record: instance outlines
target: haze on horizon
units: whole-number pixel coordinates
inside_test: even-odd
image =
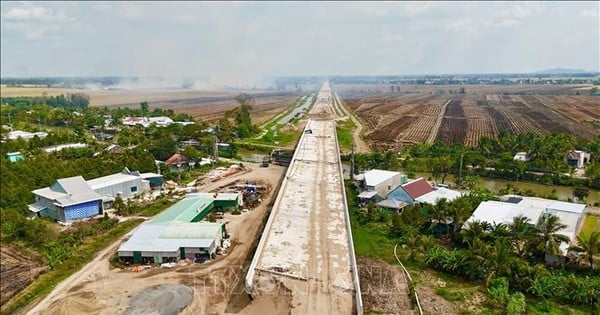
[[[250,84],[264,81],[266,76],[300,75],[372,75],[467,73],[522,73],[554,68],[564,68],[600,71],[600,2],[353,2],[183,2],[176,3],[104,2],[2,2],[1,7],[1,77],[68,76],[109,76],[179,78],[204,78],[213,83],[234,84]]]

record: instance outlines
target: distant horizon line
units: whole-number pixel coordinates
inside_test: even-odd
[[[406,76],[410,77],[439,76],[464,76],[487,75],[532,75],[555,74],[577,74],[600,75],[600,70],[586,70],[576,69],[557,68],[531,72],[483,72],[461,73],[438,73],[416,74],[410,74],[406,73],[402,74],[324,74],[318,75],[314,74],[300,75],[265,75],[264,78],[281,78],[318,77],[399,77]],[[41,75],[35,76],[1,76],[0,80],[11,79],[152,79],[203,80],[210,80],[210,78],[204,77],[181,77],[159,76],[135,76],[125,75],[121,76],[115,75],[89,75],[85,76],[69,75],[57,75],[55,76]]]

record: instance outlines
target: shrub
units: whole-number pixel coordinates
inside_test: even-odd
[[[526,303],[525,296],[520,292],[518,292],[510,296],[508,303],[506,307],[507,314],[512,315],[524,314],[526,307]]]

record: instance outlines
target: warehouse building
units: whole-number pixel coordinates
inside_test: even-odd
[[[123,199],[129,199],[162,186],[162,176],[158,174],[133,172],[126,167],[122,172],[86,181],[81,175],[57,180],[52,186],[32,191],[35,196],[35,203],[28,206],[34,216],[41,217],[49,217],[61,222],[67,222],[102,214],[104,210],[109,209],[117,195]]]
[[[94,191],[84,179],[81,175],[57,180],[54,184],[49,187],[35,190],[32,192],[35,196],[36,203],[29,205],[29,210],[35,215],[39,217],[50,217],[62,222],[66,222],[78,219],[94,216],[102,213],[102,205],[103,197]]]
[[[194,261],[201,261],[214,258],[217,248],[221,246],[222,239],[227,233],[224,224],[217,223],[199,222],[203,219],[214,209],[224,209],[241,205],[241,195],[237,193],[221,193],[217,194],[207,193],[192,194],[167,209],[150,221],[140,226],[128,240],[118,250],[119,259],[126,263],[140,263],[145,264],[174,262],[180,259],[188,259]]]

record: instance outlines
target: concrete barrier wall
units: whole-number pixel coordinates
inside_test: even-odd
[[[355,287],[355,296],[356,308],[357,314],[362,315],[364,310],[363,309],[363,303],[361,294],[359,278],[358,271],[354,249],[350,218],[347,202],[347,198],[345,190],[343,175],[343,168],[341,158],[339,152],[339,146],[337,138],[337,129],[334,129],[334,133],[336,145],[339,164],[339,169],[342,193],[344,202],[343,201],[345,219],[346,223],[346,228],[348,235],[348,243],[350,252],[351,264],[353,276]],[[352,174],[350,176],[352,179]]]
[[[297,149],[303,141],[305,136],[304,130],[306,130],[311,123],[311,120],[309,120],[306,125],[298,142],[297,143],[290,165],[289,165],[274,204],[272,208],[267,222],[265,226],[260,240],[251,263],[249,267],[248,272],[245,279],[245,284],[246,292],[250,295],[252,295],[253,287],[253,281],[255,274],[255,269],[258,262],[261,254],[266,242],[267,237],[272,225],[275,215],[275,211],[272,210],[278,209],[280,202],[282,198],[282,193],[287,185],[289,176],[292,169],[292,165],[296,159],[298,153]]]

